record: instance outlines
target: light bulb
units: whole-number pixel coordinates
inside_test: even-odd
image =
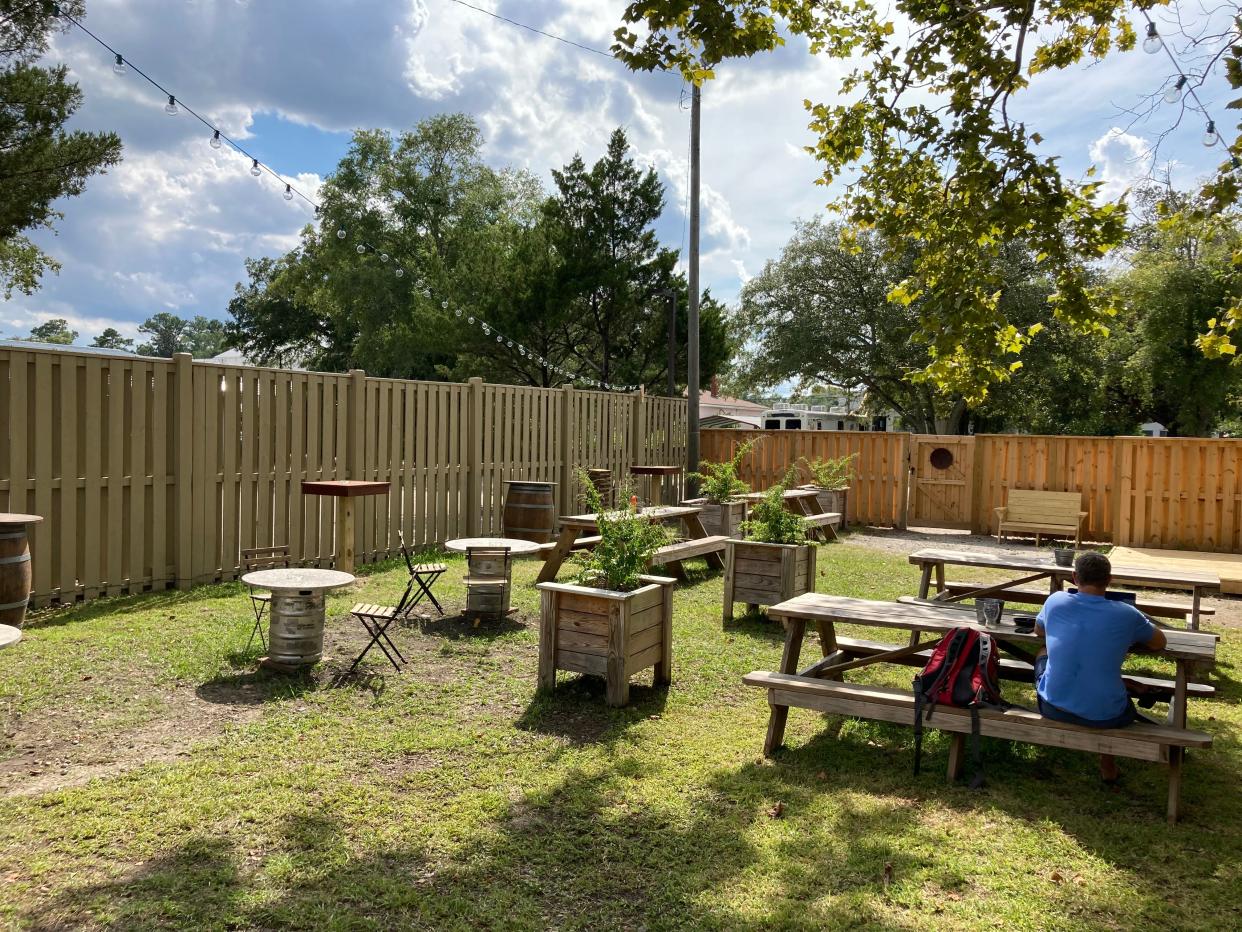
[[[400,268],[395,269],[395,274],[397,278],[402,278],[404,275],[404,270]]]
[[[291,201],[294,196],[290,184],[287,184],[285,190],[283,194],[283,198],[287,201]]]
[[[176,115],[179,111],[174,95],[168,95],[168,101],[164,108],[165,112],[171,115]]]
[[[463,311],[459,308],[455,310],[455,316],[459,318],[463,317]]]
[[[222,146],[222,142],[219,130],[215,130],[208,144],[214,149],[220,149]]]
[[[360,255],[365,254],[366,250],[366,245],[359,243],[356,248],[356,252]]]
[[[499,335],[497,335],[496,342],[499,343],[503,343],[503,337]]]
[[[472,315],[467,318],[468,325],[474,325],[475,321],[475,319]]]
[[[1158,32],[1154,22],[1148,22],[1146,36],[1142,44],[1143,50],[1149,54],[1155,54],[1159,52],[1163,46],[1163,41]]]
[[[424,297],[429,298],[431,297],[431,290],[428,288],[423,288],[421,293],[422,293]]]
[[[1214,121],[1209,120],[1203,137],[1202,142],[1205,147],[1211,147],[1215,145],[1219,138],[1215,126]]]
[[[121,75],[125,75],[127,72],[125,61],[123,57],[120,53],[116,53],[113,68],[114,73]]]
[[[442,308],[446,310],[447,310],[449,306],[449,302],[447,300],[443,300],[441,304]]]
[[[343,227],[337,229],[336,234],[337,238],[342,240],[347,237],[347,232]]]
[[[251,176],[258,177],[261,175],[261,170],[258,159],[252,159],[252,165],[250,169]]]
[[[506,348],[511,349],[513,348],[513,344],[512,341],[507,341],[506,346]]]
[[[381,253],[380,258],[382,263],[387,263],[390,257],[385,253]]]
[[[420,277],[416,283],[417,287],[421,288],[425,288],[425,280]]]
[[[483,333],[486,335],[490,335],[491,331],[490,326],[485,323],[482,326]]]
[[[1176,83],[1168,88],[1164,95],[1164,101],[1170,104],[1174,104],[1181,100],[1185,86],[1187,82],[1187,78],[1184,75],[1179,77]]]
[[[328,273],[324,273],[322,277],[322,281],[326,283],[329,279]]]

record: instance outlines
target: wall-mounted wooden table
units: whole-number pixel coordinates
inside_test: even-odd
[[[334,564],[336,569],[345,573],[352,573],[355,567],[354,498],[361,496],[384,494],[390,491],[390,482],[351,480],[302,481],[301,488],[303,495],[322,495],[336,498],[336,551]]]
[[[647,465],[641,466],[635,465],[630,467],[630,475],[637,477],[643,477],[646,485],[647,504],[674,505],[679,499],[679,492],[677,488],[677,479],[682,475],[683,467],[674,465]],[[651,488],[655,478],[659,479],[660,494],[658,502],[651,498]],[[616,503],[623,506],[623,502]]]

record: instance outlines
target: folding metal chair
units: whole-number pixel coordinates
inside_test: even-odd
[[[385,606],[359,603],[351,607],[351,614],[359,619],[370,636],[370,640],[351,665],[347,673],[351,675],[373,646],[377,645],[399,673],[406,660],[397,647],[387,634],[387,629],[394,621],[406,616],[414,604],[410,599],[412,586],[408,584],[397,606]]]
[[[274,546],[270,547],[247,549],[241,551],[243,573],[266,569],[290,567],[289,546]],[[266,650],[267,644],[262,628],[263,617],[271,598],[270,592],[263,590],[256,591],[254,587],[250,587],[250,596],[255,622],[246,646],[248,652],[256,634],[260,637],[262,647]]]
[[[439,563],[415,564],[412,560],[411,554],[404,541],[402,533],[398,529],[398,535],[401,552],[409,573],[411,585],[417,589],[407,611],[411,610],[421,602],[424,597],[428,598],[442,617],[444,610],[432,592],[431,587],[440,576],[447,571],[447,565]]]

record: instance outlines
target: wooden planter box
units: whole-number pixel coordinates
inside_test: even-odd
[[[721,535],[726,536],[740,535],[740,525],[746,519],[747,503],[739,500],[720,503],[710,502],[704,498],[683,501],[683,504],[701,507],[700,519],[707,534],[713,536]]]
[[[726,562],[723,603],[723,617],[726,622],[732,620],[734,602],[744,602],[751,608],[761,605],[773,605],[815,589],[817,547],[811,544],[775,544],[741,540],[728,540],[726,544]]]
[[[801,488],[814,489],[818,492],[816,499],[819,513],[839,513],[842,517],[842,526],[848,523],[847,506],[847,495],[850,490],[848,486],[835,489],[824,489],[809,483]]]
[[[629,593],[551,582],[540,583],[537,587],[541,592],[541,616],[538,673],[540,689],[554,689],[557,669],[606,677],[608,704],[617,707],[629,703],[629,677],[648,667],[653,667],[656,686],[671,682],[672,641],[671,633],[674,578],[642,575],[643,586]]]

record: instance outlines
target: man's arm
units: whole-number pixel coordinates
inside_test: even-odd
[[[1162,650],[1167,644],[1167,639],[1162,629],[1152,624],[1152,634],[1149,640],[1144,642],[1145,646],[1154,651]]]
[[[1167,639],[1162,629],[1144,614],[1136,609],[1138,620],[1135,639],[1135,643],[1139,643],[1151,650],[1156,651],[1162,650],[1167,644]]]

